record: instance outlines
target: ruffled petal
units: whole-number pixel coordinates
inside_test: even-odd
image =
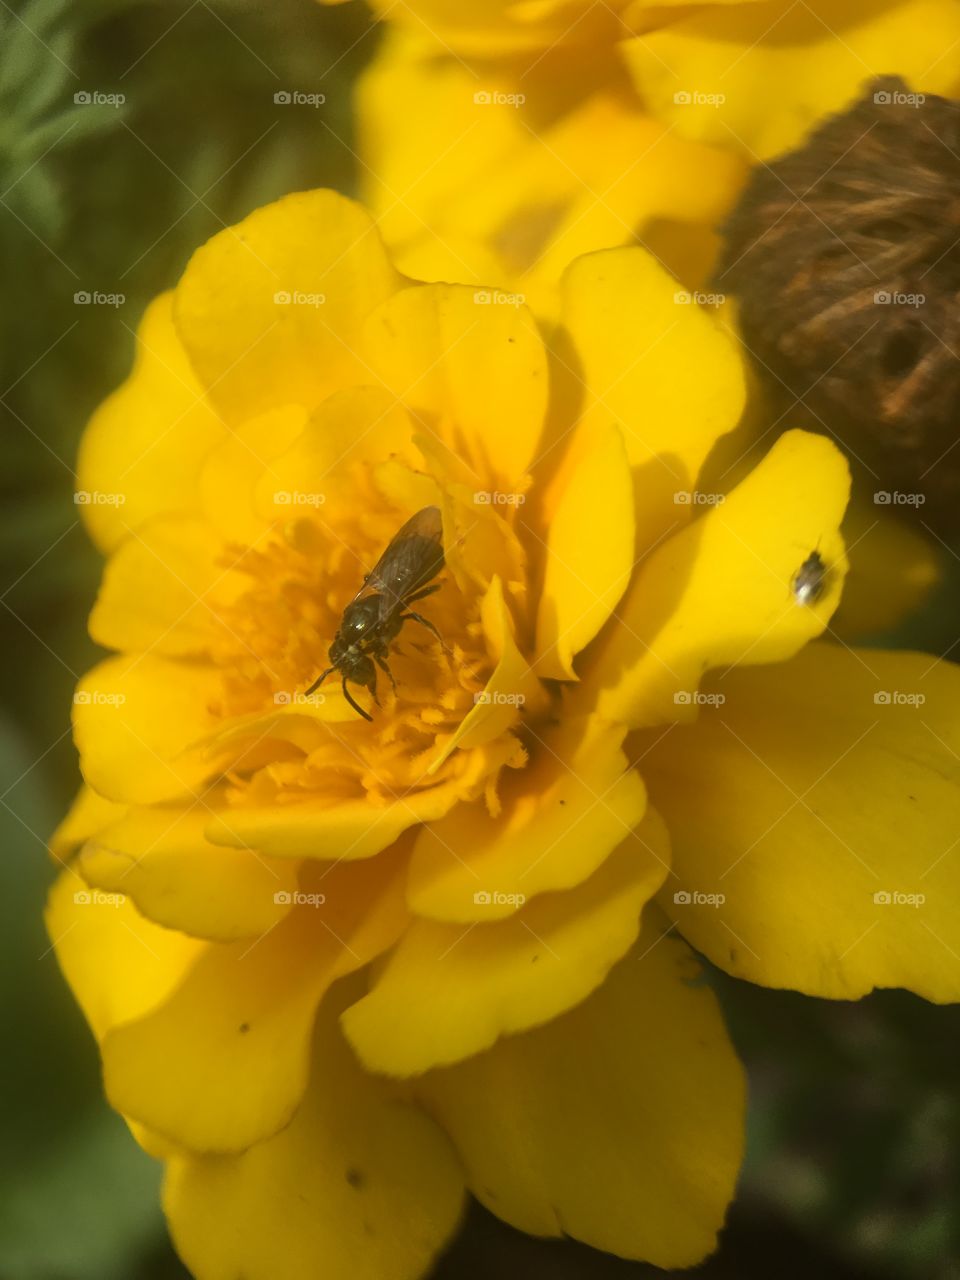
[[[712,1250],[735,1184],[743,1145],[744,1081],[713,993],[697,980],[700,968],[680,939],[658,938],[655,921],[646,919],[637,951],[620,963],[588,1001],[542,1028],[500,1041],[492,1050],[451,1068],[431,1073],[416,1085],[419,1095],[451,1136],[465,1164],[470,1189],[489,1210],[519,1230],[539,1236],[569,1236],[608,1252],[668,1268],[690,1266]]]
[[[602,637],[573,700],[595,700],[601,714],[637,727],[696,716],[700,678],[708,669],[744,662],[752,664],[783,661],[824,630],[838,602],[847,563],[839,529],[849,493],[849,469],[841,452],[825,437],[792,430],[781,436],[761,463],[722,501],[656,550],[641,567],[617,613],[618,625]],[[816,547],[827,569],[821,595],[801,604],[792,588],[797,571]]]
[[[567,40],[579,42],[610,41],[620,32],[615,11],[628,1],[615,0],[599,5],[592,0],[540,0],[536,2],[509,0],[421,0],[399,7],[390,0],[373,0],[374,11],[435,42],[435,52],[457,51],[491,57],[522,51],[553,47]],[[322,0],[323,3],[337,3],[341,0]]]
[[[452,735],[445,741],[439,754],[429,767],[434,772],[456,749],[470,749],[491,742],[509,731],[526,716],[534,716],[545,708],[546,697],[537,677],[517,646],[514,621],[506,602],[500,578],[495,576],[481,603],[481,621],[489,652],[497,663],[482,691],[476,697],[476,703]]]
[[[579,1003],[594,990],[637,938],[642,908],[662,882],[668,870],[669,846],[663,820],[649,810],[642,824],[606,860],[592,876],[573,891],[541,895],[508,918],[495,923],[463,926],[426,921],[415,921],[386,960],[369,993],[345,1011],[342,1019],[345,1034],[369,1070],[397,1076],[411,1075],[461,1060],[488,1048],[501,1036],[520,1032],[548,1021]]]
[[[412,444],[414,425],[397,400],[382,388],[366,386],[346,389],[334,394],[314,411],[307,426],[284,453],[274,459],[255,487],[255,503],[259,518],[273,522],[290,519],[293,501],[299,493],[310,497],[325,518],[356,509],[359,495],[369,488],[369,469],[388,460],[423,466],[421,457]]]
[[[537,618],[537,669],[542,678],[574,679],[572,659],[598,632],[613,612],[627,585],[633,567],[635,532],[633,482],[621,432],[613,426],[598,430],[593,438],[582,443],[566,470],[565,482],[551,513],[548,524],[545,574]]]
[[[642,239],[647,244],[660,219],[705,230],[721,221],[735,197],[746,166],[728,149],[712,148],[680,139],[619,86],[623,74],[615,47],[590,49],[570,78],[570,63],[549,55],[526,70],[503,58],[475,69],[453,58],[438,58],[430,40],[388,31],[375,58],[360,78],[357,99],[364,165],[364,194],[402,271],[416,279],[455,282],[521,293],[537,314],[555,317],[559,276],[577,255]]]
[[[97,1038],[101,1040],[112,1028],[145,1015],[168,998],[203,949],[204,943],[160,927],[140,916],[130,899],[120,894],[101,894],[89,889],[77,873],[69,869],[60,875],[50,892],[45,915],[46,929],[63,974]]]
[[[873,77],[896,71],[917,91],[955,96],[958,79],[954,60],[945,54],[960,40],[960,13],[952,0],[919,0],[879,5],[873,0],[823,0],[791,5],[771,0],[764,3],[714,5],[622,45],[637,87],[653,111],[685,137],[742,148],[753,158],[763,159],[795,147],[821,118],[849,106]]]
[[[578,376],[584,385],[583,430],[618,425],[635,472],[637,547],[639,555],[690,513],[689,499],[705,457],[718,438],[735,426],[743,409],[745,390],[742,358],[735,340],[714,314],[697,305],[652,256],[640,248],[624,248],[586,255],[572,264],[563,280],[562,325],[574,352]]]
[[[359,205],[328,189],[292,194],[251,214],[242,222],[217,234],[194,254],[176,291],[174,313],[178,332],[208,397],[233,424],[288,403],[312,407],[338,388],[369,380],[369,373],[357,354],[361,327],[367,315],[399,285],[371,219]]]
[[[171,292],[159,296],[145,311],[138,333],[136,361],[128,379],[96,410],[81,439],[77,473],[77,489],[86,526],[100,550],[108,552],[147,519],[164,513],[193,513],[199,509],[198,480],[204,460],[225,435],[225,428],[208,404],[173,326]],[[120,497],[120,502],[104,500],[107,495]]]
[[[309,414],[303,406],[285,405],[269,411],[238,426],[208,457],[200,476],[200,489],[203,511],[208,523],[225,541],[249,544],[256,543],[266,529],[264,519],[255,509],[254,501],[257,487],[265,471],[269,472],[275,459],[287,451],[304,429]]]
[[[309,801],[294,805],[230,809],[228,814],[212,816],[206,828],[206,838],[215,844],[242,848],[251,844],[270,856],[281,858],[305,858],[334,861],[352,861],[370,858],[389,846],[410,827],[442,817],[458,804],[460,797],[459,779],[412,793],[393,802],[379,806],[364,798],[319,802]]]
[[[78,791],[70,809],[49,840],[49,847],[54,858],[63,861],[95,833],[122,817],[127,807],[105,799],[84,783]]]
[[[212,666],[175,661],[148,653],[107,659],[84,676],[74,697],[73,730],[83,775],[88,784],[105,798],[129,804],[150,804],[186,795],[195,796],[206,779],[216,771],[217,761],[196,744],[216,726],[217,718],[212,707],[220,692],[220,678]]]
[[[644,774],[672,832],[674,869],[663,903],[691,943],[727,972],[750,981],[831,998],[857,999],[875,987],[906,987],[933,1001],[960,999],[960,857],[956,816],[960,809],[960,667],[919,654],[841,648],[821,642],[784,665],[733,673],[711,684],[727,701],[705,712],[696,726],[670,731],[644,755]]]
[[[395,940],[405,921],[401,896],[402,859],[373,866],[336,868],[312,894],[316,901],[304,901],[258,941],[207,946],[175,991],[147,1016],[114,1029],[104,1040],[102,1048],[105,1090],[116,1110],[192,1151],[238,1152],[274,1134],[290,1121],[301,1101],[308,1080],[311,1034],[318,1001],[335,979],[360,967]]]
[[[548,391],[546,354],[535,323],[526,308],[499,301],[497,293],[458,285],[425,285],[399,292],[372,317],[366,331],[367,356],[393,395],[406,405],[423,432],[437,435],[465,464],[479,494],[502,488],[507,492],[522,478],[532,460],[543,428]]]
[[[211,845],[202,834],[211,814],[202,803],[190,811],[159,807],[130,810],[123,818],[101,830],[84,845],[76,867],[90,886],[130,896],[142,916],[166,927],[196,937],[225,942],[265,935],[289,910],[297,884],[296,864],[266,859],[254,849],[233,849]]]
[[[647,802],[640,775],[628,769],[622,747],[624,728],[600,723],[569,721],[559,732],[540,741],[533,762],[514,780],[503,783],[503,810],[494,816],[481,804],[457,806],[446,818],[428,825],[417,835],[411,862],[408,896],[413,913],[451,923],[486,922],[513,914],[520,900],[546,891],[570,888],[589,877],[642,819]]]
[[[313,1080],[292,1122],[279,1133],[238,1156],[195,1156],[173,1159],[168,1166],[163,1198],[175,1246],[193,1274],[206,1277],[244,1276],[246,1280],[298,1280],[320,1274],[327,1280],[419,1280],[455,1228],[463,1202],[463,1179],[455,1154],[441,1129],[423,1113],[395,1096],[388,1085],[360,1071],[335,1021],[346,992],[323,1001],[312,1048]]]
[[[232,639],[221,614],[249,587],[249,580],[238,570],[244,555],[238,547],[227,553],[220,536],[200,520],[163,518],[147,523],[118,547],[107,564],[89,624],[91,637],[106,648],[138,652],[149,650],[171,656],[208,654],[218,640]]]

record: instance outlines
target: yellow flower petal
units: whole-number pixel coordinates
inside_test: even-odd
[[[955,96],[958,78],[954,60],[944,54],[960,40],[960,13],[952,0],[905,0],[880,6],[871,0],[820,0],[799,4],[770,0],[766,3],[734,4],[713,7],[624,43],[623,50],[639,90],[655,112],[684,136],[742,148],[753,158],[765,158],[793,148],[820,118],[850,105],[873,77],[894,72],[904,77],[914,90]]]
[[[730,334],[713,314],[698,306],[650,255],[640,248],[623,248],[585,256],[571,266],[563,282],[563,325],[578,356],[585,395],[582,419],[586,429],[616,424],[622,432],[630,463],[635,468],[638,554],[643,552],[687,513],[675,495],[692,491],[705,457],[717,439],[735,426],[743,407],[745,393],[742,357]]]
[[[102,1045],[105,1090],[112,1106],[157,1133],[193,1151],[239,1151],[275,1133],[290,1120],[301,1101],[308,1079],[311,1034],[318,1000],[335,979],[359,967],[395,940],[404,923],[401,893],[403,860],[371,867],[339,867],[323,881],[323,902],[296,906],[284,920],[255,943],[209,944],[174,993],[147,1016],[112,1030]]]
[[[141,915],[161,925],[200,938],[225,941],[262,936],[287,913],[296,885],[296,864],[269,861],[251,849],[231,849],[210,844],[202,835],[211,813],[201,803],[190,811],[164,808],[132,809],[120,820],[101,830],[85,844],[76,867],[89,885],[130,896]]]
[[[537,630],[538,674],[543,678],[574,679],[572,659],[597,633],[613,612],[628,583],[633,566],[635,533],[633,482],[621,432],[614,426],[602,428],[576,452],[549,520],[545,576],[538,609]]]
[[[490,1211],[515,1227],[534,1235],[569,1236],[611,1253],[671,1268],[693,1265],[712,1249],[732,1194],[742,1149],[744,1093],[742,1074],[711,991],[693,983],[700,967],[680,939],[658,939],[652,920],[646,918],[638,951],[620,963],[588,1001],[542,1028],[499,1042],[492,1050],[456,1066],[429,1074],[417,1086],[418,1093],[450,1134],[465,1163],[470,1189]]]
[[[148,650],[172,656],[208,654],[218,637],[231,639],[219,614],[249,587],[249,580],[238,570],[244,554],[235,547],[227,557],[221,538],[199,519],[163,518],[146,523],[116,549],[107,565],[89,624],[91,637],[106,648],[138,652]]]
[[[468,923],[503,918],[517,910],[515,894],[530,898],[545,891],[571,888],[590,876],[642,818],[647,803],[641,777],[626,768],[622,726],[569,722],[558,733],[538,742],[533,762],[516,778],[503,783],[503,811],[493,818],[482,805],[458,805],[447,817],[428,826],[417,835],[411,864],[408,897],[413,913],[441,921]],[[499,901],[476,900],[477,893],[502,895]]]
[[[511,730],[522,717],[535,715],[545,708],[546,696],[530,665],[517,647],[514,622],[506,603],[500,578],[495,576],[481,603],[481,620],[490,654],[497,659],[495,668],[471,710],[431,764],[429,772],[433,773],[457,748],[470,749],[493,741]]]
[[[145,312],[138,332],[136,361],[129,377],[95,412],[80,442],[77,475],[77,489],[85,524],[100,550],[110,551],[134,528],[153,516],[170,512],[194,512],[199,508],[198,479],[203,460],[225,435],[225,428],[208,405],[175,331],[172,318],[172,293],[165,293],[153,301]]]
[[[335,1023],[343,996],[324,1000],[313,1045],[314,1078],[299,1110],[285,1130],[238,1156],[195,1156],[170,1162],[163,1197],[174,1244],[193,1274],[206,1277],[244,1276],[246,1280],[299,1280],[322,1273],[324,1280],[419,1280],[455,1228],[463,1201],[462,1174],[448,1140],[432,1120],[393,1095],[389,1086],[359,1070]]]
[[[497,56],[518,51],[551,47],[567,40],[581,42],[611,40],[620,32],[615,10],[627,0],[615,0],[599,5],[592,0],[420,0],[399,6],[389,0],[372,0],[374,11],[383,18],[389,18],[435,41],[437,51],[457,50],[484,56]],[[323,3],[337,3],[341,0],[322,0]]]
[[[884,506],[858,504],[854,498],[843,524],[843,534],[847,543],[850,568],[845,580],[843,596],[831,625],[834,632],[846,639],[873,635],[890,629],[917,610],[943,576],[943,555],[938,545],[905,522],[885,513]]]
[[[527,131],[524,150],[529,154],[532,145],[544,147],[568,192],[567,203],[525,278],[536,288],[542,282],[559,281],[565,269],[579,256],[640,241],[649,251],[665,226],[676,225],[704,237],[726,216],[742,184],[746,167],[741,159],[733,154],[682,139],[649,115],[641,102],[619,92],[607,91],[577,102],[544,138],[534,140]],[[518,157],[508,179],[516,186],[522,182],[523,161]]]
[[[480,492],[502,487],[507,491],[523,476],[532,459],[543,428],[548,391],[546,356],[534,320],[525,307],[499,303],[493,293],[456,285],[424,285],[397,293],[371,319],[366,331],[368,357],[392,393],[408,407],[421,429],[438,436],[469,468],[471,479]]]
[[[262,520],[285,520],[300,513],[293,503],[298,494],[310,498],[326,519],[343,508],[355,508],[359,495],[369,488],[368,469],[387,458],[415,465],[422,460],[412,444],[413,423],[395,399],[380,387],[358,387],[335,393],[314,411],[307,426],[283,454],[275,458],[256,486],[256,507]]]
[[[127,807],[105,799],[84,783],[80,788],[68,813],[56,829],[49,842],[50,851],[56,859],[64,860],[95,833],[122,817]]]
[[[575,697],[596,700],[601,714],[637,727],[696,715],[699,680],[707,669],[744,662],[752,664],[783,661],[823,630],[838,602],[847,560],[838,530],[849,494],[849,469],[843,456],[826,437],[790,430],[778,440],[761,463],[725,499],[656,550],[640,569],[617,613],[619,625],[602,638]],[[797,570],[817,547],[827,568],[822,597],[800,604],[792,588]]]
[[[571,892],[541,895],[504,921],[465,926],[418,920],[407,930],[374,981],[371,991],[343,1013],[342,1022],[346,1035],[367,1069],[402,1077],[458,1061],[489,1048],[500,1036],[523,1031],[552,1019],[580,1002],[603,981],[613,964],[626,953],[639,932],[641,909],[666,877],[670,849],[662,819],[649,811],[640,827],[612,853],[593,875]]]
[[[251,544],[257,542],[264,530],[264,522],[253,506],[256,490],[265,470],[270,471],[274,460],[288,450],[306,426],[308,414],[304,406],[284,405],[240,425],[209,455],[200,477],[202,508],[208,522],[226,541]]]
[[[106,798],[130,804],[149,804],[193,794],[216,769],[216,761],[207,757],[202,748],[193,746],[218,723],[209,706],[219,693],[219,678],[213,667],[174,661],[148,653],[107,659],[83,677],[74,696],[73,727],[83,775],[88,784]]]
[[[831,998],[856,999],[875,987],[902,986],[936,1002],[960,999],[960,875],[956,815],[960,810],[960,667],[925,655],[861,650],[816,643],[786,665],[731,673],[712,687],[723,689],[726,703],[689,728],[671,730],[644,758],[644,772],[671,831],[677,879],[671,878],[664,904],[693,945],[736,977]],[[721,905],[692,895],[725,895]],[[690,894],[691,901],[673,901],[677,892]]]
[[[282,404],[315,405],[338,388],[370,379],[356,352],[361,326],[367,315],[397,287],[398,281],[369,217],[360,206],[328,189],[290,195],[249,215],[243,222],[216,235],[194,254],[175,293],[175,322],[183,343],[212,402],[235,424]]]
[[[45,915],[46,928],[65,977],[96,1037],[101,1040],[113,1027],[144,1016],[169,997],[204,946],[202,942],[165,929],[140,917],[131,900],[118,895],[101,895],[89,890],[77,872],[68,869],[58,878],[50,892]]]
[[[646,113],[640,100],[622,91],[622,70],[615,47],[591,47],[572,75],[565,54],[550,53],[527,68],[504,58],[475,69],[458,60],[439,57],[429,40],[390,30],[358,85],[358,117],[365,164],[364,195],[403,271],[417,279],[455,281],[522,293],[538,314],[555,317],[557,284],[563,271],[576,255],[648,238],[659,218],[704,227],[716,225],[726,214],[742,180],[743,161],[731,152],[682,140]]]
[[[365,798],[246,809],[237,808],[211,818],[206,829],[206,838],[215,844],[242,848],[251,844],[264,853],[277,858],[306,858],[335,861],[351,861],[367,859],[387,848],[409,827],[440,818],[458,803],[461,796],[461,783],[456,780],[412,793],[384,806],[377,806]]]
[[[392,247],[405,246],[419,239],[439,242],[438,248],[455,268],[451,279],[466,283],[476,264],[470,243],[476,231],[476,201],[485,206],[489,190],[482,178],[496,169],[519,140],[520,125],[514,111],[485,109],[474,101],[478,81],[469,68],[452,59],[438,58],[431,42],[389,29],[384,31],[380,51],[360,76],[357,87],[357,117],[365,164],[362,176],[364,202],[375,212],[384,237]],[[450,220],[443,219],[443,210],[450,208],[458,224],[452,244],[448,237]],[[402,128],[396,108],[397,101],[406,103],[406,123]],[[495,276],[486,275],[475,283],[498,283]],[[457,216],[464,205],[464,218]]]

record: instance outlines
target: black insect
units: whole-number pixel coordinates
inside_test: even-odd
[[[791,584],[795,600],[801,604],[813,604],[822,596],[828,569],[818,550],[814,550],[808,556],[794,576]]]
[[[347,687],[348,680],[367,688],[378,706],[376,666],[388,675],[394,688],[396,684],[387,661],[390,648],[406,620],[414,620],[430,630],[442,641],[436,626],[408,606],[438,590],[442,584],[431,582],[444,567],[441,514],[439,508],[432,506],[423,509],[410,518],[393,537],[373,569],[366,576],[359,592],[344,611],[338,630],[328,652],[330,665],[306,691],[308,696],[335,670],[341,674],[343,694],[350,706],[369,722],[372,718],[352,697]]]

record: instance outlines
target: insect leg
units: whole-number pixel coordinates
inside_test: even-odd
[[[400,616],[400,621],[412,620],[416,621],[432,632],[443,648],[445,652],[449,654],[451,652],[440,633],[434,624],[430,621],[414,611],[410,611]]]
[[[305,692],[305,696],[309,696],[318,688],[325,678],[335,670],[335,667],[329,667],[315,680]]]
[[[376,655],[376,661],[381,670],[387,674],[391,681],[392,686],[395,692],[397,688],[395,679],[392,674],[392,672],[384,656]]]
[[[438,582],[422,588],[406,598],[404,602],[405,606],[415,601],[421,600],[437,591],[444,585],[443,582]]]
[[[352,708],[362,717],[367,721],[372,722],[372,716],[362,709],[353,698],[348,690],[346,677],[342,678],[342,690],[345,699]]]

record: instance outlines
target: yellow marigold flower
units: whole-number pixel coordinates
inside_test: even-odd
[[[90,531],[108,559],[90,630],[113,653],[80,683],[74,727],[86,787],[53,842],[67,866],[51,895],[47,922],[61,965],[100,1043],[106,1093],[146,1149],[167,1162],[164,1202],[175,1244],[197,1277],[299,1280],[306,1275],[392,1280],[419,1277],[456,1227],[466,1188],[512,1226],[672,1267],[694,1263],[713,1247],[741,1160],[742,1073],[694,955],[669,922],[728,973],[837,998],[900,984],[938,1001],[955,998],[960,980],[954,823],[960,746],[957,668],[919,655],[860,652],[817,641],[838,603],[847,562],[838,529],[849,489],[846,462],[826,438],[791,431],[726,495],[697,492],[703,459],[741,413],[744,383],[738,348],[709,311],[675,304],[675,282],[641,249],[616,249],[577,260],[564,277],[561,327],[549,340],[528,311],[468,286],[413,283],[397,274],[363,209],[325,190],[290,196],[218,235],[196,253],[178,287],[147,310],[131,377],[97,412],[82,443],[79,474]],[[403,521],[430,505],[443,512],[443,585],[420,606],[442,636],[407,621],[375,706],[361,719],[333,683],[307,699],[346,605]],[[815,550],[821,565],[803,596],[797,574]]]
[[[650,110],[684,137],[736,148],[753,162],[794,148],[821,118],[850,106],[875,77],[894,73],[903,77],[915,91],[956,96],[960,79],[951,51],[960,39],[960,11],[952,0],[907,0],[881,5],[872,0],[814,0],[796,5],[787,0],[748,1],[693,10],[678,21],[626,40],[622,47],[636,84]]]
[[[557,46],[611,43],[631,28],[623,26],[622,12],[630,7],[631,0],[527,0],[422,0],[396,5],[393,0],[369,0],[376,16],[393,19],[400,28],[428,36],[433,42],[449,51],[486,56],[517,52],[534,52]],[[344,0],[321,0],[322,4],[338,4]]]
[[[357,87],[357,112],[365,199],[402,270],[423,279],[493,284],[521,296],[541,314],[555,315],[563,270],[580,254],[641,240],[689,287],[699,286],[715,253],[715,229],[739,193],[747,165],[728,149],[685,140],[646,112],[629,82],[617,43],[548,52],[519,61],[503,58],[481,62],[441,56],[424,36],[390,32]]]
[[[358,121],[366,203],[372,208],[401,268],[420,278],[492,283],[521,294],[542,314],[555,314],[557,285],[567,264],[585,252],[640,241],[691,289],[703,285],[714,260],[714,228],[723,222],[739,194],[747,165],[796,145],[818,119],[851,103],[875,75],[900,73],[917,92],[956,94],[960,85],[953,59],[943,54],[960,40],[960,11],[953,0],[906,0],[878,6],[873,0],[817,0],[807,5],[775,0],[709,4],[613,5],[582,0],[530,3],[412,0],[401,5],[373,4],[392,29],[359,84]]]

